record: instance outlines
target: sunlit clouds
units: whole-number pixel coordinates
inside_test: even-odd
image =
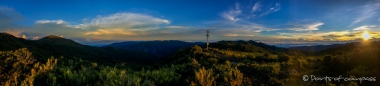
[[[317,22],[315,23],[308,24],[298,25],[294,26],[296,27],[290,28],[289,29],[289,30],[300,31],[306,31],[319,30],[318,27],[324,24],[321,22]]]
[[[375,30],[379,30],[380,32],[380,26],[374,25],[365,25],[361,26],[353,29],[356,30],[372,30],[370,29]]]
[[[361,31],[353,31],[348,30],[344,31],[337,31],[325,32],[321,31],[317,32],[311,32],[293,33],[280,33],[279,32],[280,36],[273,36],[277,38],[287,39],[291,39],[301,41],[350,41],[357,40],[362,38],[362,36],[361,36],[363,32]],[[301,39],[303,40],[298,40]]]
[[[127,36],[141,34],[145,34],[141,31],[146,31],[151,30],[158,29],[160,24],[170,24],[169,20],[157,18],[147,15],[143,14],[131,13],[117,13],[112,15],[104,16],[98,16],[95,18],[89,21],[88,22],[86,18],[84,21],[86,22],[82,25],[82,29],[88,30],[90,30],[83,35],[122,35]]]
[[[122,35],[127,36],[138,35],[132,32],[121,29],[98,29],[95,31],[89,32],[85,32],[84,35]]]

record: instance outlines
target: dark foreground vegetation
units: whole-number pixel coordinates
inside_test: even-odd
[[[55,36],[35,41],[21,39],[2,32],[0,40],[0,84],[3,86],[28,86],[32,85],[39,86],[114,86],[181,86],[185,85],[198,86],[258,86],[256,85],[295,86],[307,85],[316,86],[353,86],[357,85],[364,86],[380,86],[379,80],[375,81],[346,81],[342,80],[338,81],[333,80],[329,81],[321,80],[312,82],[303,80],[303,75],[314,75],[320,77],[328,76],[333,77],[338,77],[340,76],[349,78],[372,77],[380,77],[380,42],[351,43],[338,47],[317,52],[313,55],[306,55],[300,51],[274,47],[253,41],[221,41],[210,44],[210,49],[196,45],[189,48],[181,48],[168,58],[152,59],[156,56],[144,52],[124,50],[115,48],[107,47],[100,48],[81,45],[66,39],[62,41],[63,38],[53,39]]]

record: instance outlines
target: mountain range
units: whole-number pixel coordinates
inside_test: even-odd
[[[96,58],[111,59],[105,57],[110,57],[127,60],[130,59],[147,59],[156,60],[160,58],[170,57],[172,55],[181,48],[185,49],[195,45],[198,45],[202,47],[206,47],[205,42],[193,42],[193,43],[175,40],[137,41],[131,41],[119,42],[106,45],[99,47],[95,47],[81,44],[69,39],[53,35],[46,36],[38,40],[26,40],[22,38],[18,38],[14,36],[7,33],[1,33],[0,36],[0,48],[1,51],[13,50],[25,47],[32,50],[37,55],[44,57],[50,56],[54,56],[58,57],[61,55],[67,57],[77,57],[90,58],[94,57]],[[210,47],[214,47],[227,48],[233,46],[220,46],[221,43],[232,43],[229,45],[239,45],[238,47],[250,49],[252,51],[262,50],[264,49],[270,51],[283,51],[296,50],[315,53],[325,50],[342,46],[347,44],[320,45],[314,46],[303,46],[286,48],[282,48],[265,44],[260,42],[252,41],[253,40],[245,41],[242,40],[238,41],[221,41],[210,44]],[[247,47],[248,45],[244,46],[240,44],[248,44],[253,47]]]
[[[206,46],[205,45],[205,43],[201,42],[195,42],[193,43],[181,41],[175,40],[165,40],[161,41],[127,41],[123,42],[113,43],[107,46],[123,49],[128,50],[132,50],[143,51],[154,55],[160,58],[167,57],[168,57],[173,54],[178,50],[181,48],[185,48],[183,49],[189,48],[194,45]]]
[[[22,38],[18,38],[10,34],[6,33],[0,33],[0,51],[7,51],[14,50],[22,48],[26,48],[30,50],[36,57],[41,57],[40,60],[43,60],[50,57],[51,56],[58,57],[62,56],[66,58],[79,58],[88,60],[92,61],[101,62],[106,60],[111,61],[126,61],[145,60],[143,61],[155,60],[155,56],[151,54],[144,52],[140,51],[136,51],[121,49],[110,47],[95,47],[91,46],[83,45],[72,40],[64,38],[58,36],[50,35],[42,38],[38,40],[26,40]]]
[[[290,47],[287,49],[301,50],[302,51],[313,52],[317,52],[328,49],[333,48],[339,47],[347,44],[333,44],[331,45],[322,45],[308,46],[304,46]]]

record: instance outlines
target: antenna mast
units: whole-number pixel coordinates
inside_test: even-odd
[[[208,50],[209,40],[208,42],[209,35],[209,31],[207,29],[207,35],[206,33],[207,39],[207,45],[206,50]]]

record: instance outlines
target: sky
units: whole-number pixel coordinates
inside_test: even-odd
[[[259,40],[264,42],[279,43],[318,42],[326,43],[341,42],[347,42],[360,40],[363,32],[368,31],[373,40],[380,40],[380,0],[1,0],[0,5],[0,32],[6,32],[16,36],[32,40],[36,40],[49,35],[56,35],[71,39],[80,43],[87,44],[94,44],[109,43],[121,41],[169,40],[196,41],[206,41],[206,30],[210,31],[210,41],[231,40]]]

